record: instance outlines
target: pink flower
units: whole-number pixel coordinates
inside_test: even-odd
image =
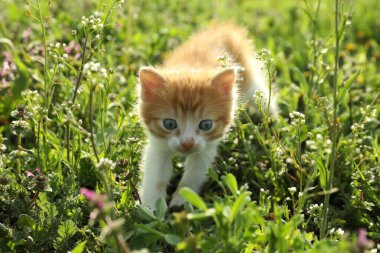
[[[96,195],[95,191],[90,190],[86,188],[81,188],[80,191],[80,193],[86,197],[87,199],[92,201],[92,199],[93,201]]]
[[[5,61],[9,61],[8,62],[12,61],[12,59],[9,52],[8,51],[4,51],[3,54],[3,55],[5,59]]]
[[[0,88],[5,88],[9,87],[9,81],[11,81],[15,79],[15,75],[17,71],[17,67],[13,60],[12,59],[10,53],[7,51],[5,51],[2,53],[4,58],[3,61],[2,66],[0,66]]]
[[[24,40],[26,40],[30,39],[32,32],[32,30],[29,26],[27,29],[23,31],[23,35],[22,36]]]
[[[41,174],[41,172],[39,167],[37,167],[36,170],[37,174]]]
[[[35,177],[33,173],[32,173],[28,170],[26,170],[25,173],[27,176],[28,177]]]
[[[79,43],[78,45],[75,41],[71,41],[68,45],[64,47],[64,52],[70,55],[74,55],[74,60],[78,60],[79,59],[81,55],[80,52],[80,48]]]
[[[86,188],[81,188],[80,191],[80,193],[84,196],[91,202],[96,204],[97,208],[99,208],[101,211],[104,207],[105,205],[105,195],[101,194],[98,194],[94,191]]]
[[[358,236],[357,245],[360,251],[360,252],[364,252],[367,248],[368,249],[372,247],[373,243],[372,241],[367,239],[367,233],[366,229],[362,228],[358,230]]]

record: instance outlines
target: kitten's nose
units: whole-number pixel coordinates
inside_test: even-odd
[[[183,149],[184,148],[186,150],[187,150],[191,149],[194,145],[194,139],[188,139],[190,140],[185,140],[180,142],[180,143]]]

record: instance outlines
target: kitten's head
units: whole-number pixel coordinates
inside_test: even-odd
[[[206,143],[218,140],[223,136],[230,126],[233,121],[235,96],[234,92],[235,72],[232,68],[221,71],[191,70],[184,71],[182,70],[163,70],[146,67],[142,67],[139,72],[140,86],[140,115],[143,122],[151,133],[155,136],[167,140],[168,146],[174,151],[185,154],[203,151],[206,147]]]

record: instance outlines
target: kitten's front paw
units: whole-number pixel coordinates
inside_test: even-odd
[[[177,206],[183,206],[185,203],[184,199],[180,196],[178,192],[175,192],[173,195],[172,200],[170,202],[170,207]]]

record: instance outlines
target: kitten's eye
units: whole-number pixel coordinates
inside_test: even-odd
[[[208,119],[206,120],[202,120],[199,125],[199,129],[206,131],[211,129],[212,127],[212,121]]]
[[[173,130],[177,128],[177,124],[175,120],[173,119],[164,119],[163,122],[164,127],[169,130]]]

